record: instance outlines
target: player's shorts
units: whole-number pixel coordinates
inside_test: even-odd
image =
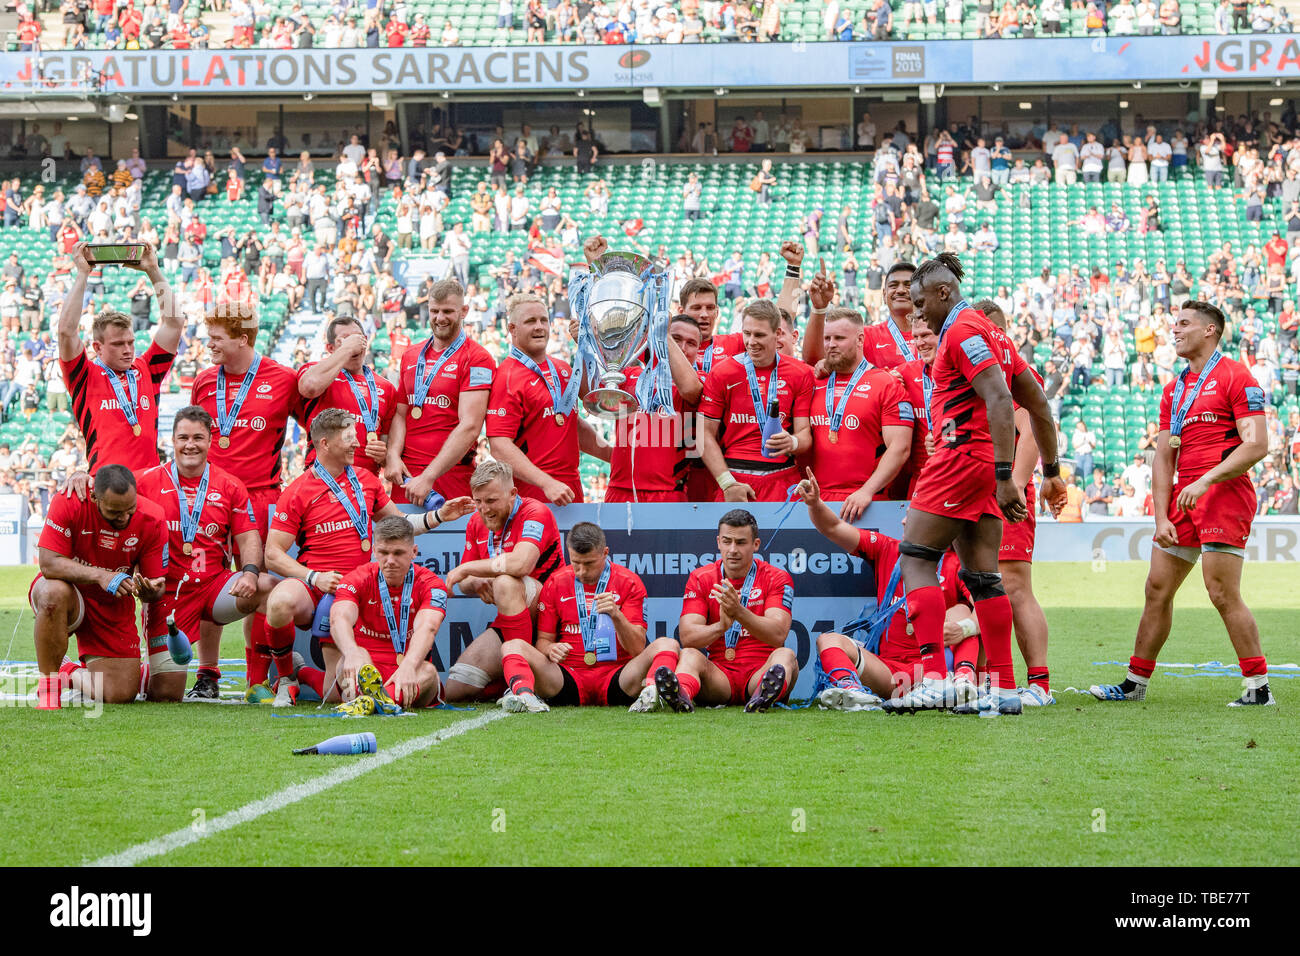
[[[564,677],[564,684],[559,694],[547,699],[547,703],[560,706],[629,706],[635,699],[624,692],[619,684],[619,676],[627,661],[610,661],[588,666],[584,664],[573,666],[559,665]]]
[[[699,459],[689,459],[690,465],[687,470],[685,493],[689,502],[709,502],[714,500],[718,489],[717,483],[708,470],[702,464]]]
[[[266,488],[249,491],[249,498],[254,510],[254,517],[256,521],[259,533],[264,543],[269,533],[270,523],[277,502],[281,493],[280,488]]]
[[[1025,492],[1028,515],[1026,519],[1020,522],[1009,522],[1004,519],[1001,543],[999,554],[999,561],[1013,561],[1032,562],[1035,542],[1036,522],[1035,510],[1036,506],[1036,496],[1035,487],[1032,481],[1026,486]]]
[[[1173,505],[1185,483],[1176,483],[1172,491],[1169,508],[1169,517],[1177,532],[1178,546],[1174,549],[1162,549],[1193,562],[1197,553],[1207,545],[1219,546],[1211,550],[1223,550],[1223,546],[1236,549],[1244,549],[1248,539],[1256,507],[1256,499],[1252,482],[1247,474],[1212,486],[1198,501],[1192,512],[1183,512]],[[1189,558],[1179,552],[1183,549],[1191,549]]]
[[[244,616],[237,611],[234,599],[228,595],[229,589],[242,573],[227,569],[217,573],[201,587],[192,587],[187,584],[181,586],[179,602],[175,597],[176,589],[170,585],[162,598],[145,606],[144,616],[145,632],[151,654],[166,646],[167,617],[174,612],[176,625],[192,642],[198,640],[201,621],[209,621],[224,625],[240,619]]]
[[[985,514],[1001,518],[1002,514],[995,497],[996,483],[992,463],[977,460],[957,450],[940,448],[931,456],[921,474],[913,493],[911,506],[917,510],[947,518],[976,522]]]
[[[650,491],[637,489],[635,493],[635,503],[685,503],[688,499],[685,491]],[[633,489],[610,486],[605,490],[604,503],[634,503]]]
[[[91,657],[123,658],[139,660],[140,656],[140,635],[136,624],[134,606],[130,605],[130,614],[106,612],[104,595],[98,593],[89,601],[78,586],[71,584],[78,606],[69,630],[77,639],[78,657],[83,661]],[[37,610],[32,597],[37,582],[44,578],[38,573],[29,587],[28,602],[34,614]],[[113,602],[114,609],[120,602]]]
[[[739,482],[747,484],[754,490],[757,502],[768,502],[783,503],[789,500],[789,490],[791,485],[797,485],[801,479],[797,468],[792,467],[775,472],[763,473],[751,473],[741,470],[731,469],[732,476]],[[713,500],[717,502],[725,501],[725,494],[718,486],[715,479]]]
[[[726,661],[723,650],[713,651],[709,659],[726,676],[730,686],[731,695],[728,703],[732,705],[741,705],[748,702],[750,695],[748,685],[755,675],[761,675],[766,668],[766,661],[770,655],[770,651],[757,655],[746,655],[733,661]],[[790,689],[788,686],[781,699],[787,697]]]

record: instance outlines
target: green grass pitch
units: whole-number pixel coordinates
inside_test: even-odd
[[[1052,630],[1051,664],[1058,705],[1017,718],[981,719],[932,714],[893,718],[877,713],[703,711],[692,716],[631,715],[619,710],[564,710],[500,719],[148,861],[162,865],[597,864],[1124,864],[1151,865],[1296,864],[1300,858],[1293,836],[1300,821],[1299,739],[1297,670],[1278,669],[1272,682],[1280,707],[1240,710],[1223,706],[1240,692],[1239,678],[1159,669],[1145,704],[1104,704],[1062,690],[1121,678],[1122,668],[1095,663],[1127,659],[1141,603],[1144,566],[1114,562],[1100,572],[1085,564],[1041,564],[1034,570]],[[95,860],[219,816],[344,767],[358,758],[292,757],[290,750],[345,731],[374,730],[383,751],[476,715],[436,710],[410,717],[326,720],[273,717],[268,707],[133,704],[109,708],[95,720],[76,707],[50,714],[11,704],[0,708],[0,764],[4,780],[0,819],[0,864],[74,865]],[[1290,566],[1247,565],[1244,592],[1258,617],[1271,665],[1300,661],[1295,634],[1296,574]],[[1230,645],[1194,574],[1184,588],[1165,662],[1235,662]],[[32,571],[0,570],[0,639],[8,644]],[[32,661],[31,613],[24,611],[9,658]],[[231,627],[222,656],[241,656],[242,640]]]

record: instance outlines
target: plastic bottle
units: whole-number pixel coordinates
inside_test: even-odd
[[[179,665],[186,665],[191,661],[193,656],[191,643],[186,634],[176,627],[173,613],[167,618],[168,629],[167,646],[172,660]]]
[[[320,754],[337,755],[353,755],[375,753],[378,749],[376,738],[372,731],[334,736],[314,746],[292,751],[296,755]]]
[[[769,405],[767,412],[767,420],[762,429],[762,441],[763,447],[762,452],[765,458],[781,459],[787,456],[783,453],[770,451],[767,446],[768,439],[784,430],[781,417],[778,401],[774,398]]]

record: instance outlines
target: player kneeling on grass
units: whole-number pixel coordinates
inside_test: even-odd
[[[676,670],[658,665],[653,676],[661,704],[677,712],[692,712],[695,705],[745,704],[746,712],[763,712],[787,695],[799,672],[794,652],[784,646],[790,630],[794,593],[791,575],[755,557],[760,545],[756,520],[750,512],[736,508],[724,514],[719,524],[717,541],[722,560],[696,569],[688,578],[679,626],[682,654]]]
[[[816,639],[820,664],[831,684],[818,693],[818,703],[825,708],[851,711],[879,709],[883,700],[906,692],[924,676],[924,657],[902,609],[905,602],[901,581],[900,541],[875,531],[858,529],[837,516],[821,498],[819,484],[810,468],[798,489],[814,526],[827,539],[871,564],[876,578],[877,608],[867,621],[865,642],[838,632],[824,632]],[[959,577],[960,565],[953,551],[947,551],[938,571],[946,607],[944,641],[954,645],[957,679],[974,684],[974,661],[978,654],[978,624],[971,609],[974,602]]]
[[[333,407],[318,413],[309,432],[318,457],[313,465],[289,485],[277,503],[267,543],[266,556],[268,570],[282,577],[267,600],[267,633],[279,676],[273,706],[290,706],[296,703],[300,679],[310,681],[313,689],[325,699],[333,699],[334,690],[326,687],[323,672],[307,667],[294,668],[293,649],[295,626],[306,627],[312,623],[319,607],[332,598],[345,573],[370,563],[372,520],[396,516],[423,531],[466,514],[471,507],[468,498],[453,499],[432,512],[402,515],[385,493],[377,477],[367,469],[354,469],[353,463],[359,443],[354,415]],[[295,560],[287,553],[296,541],[299,549]]]
[[[532,644],[536,604],[543,585],[565,562],[557,525],[550,510],[540,501],[517,494],[511,467],[504,462],[493,460],[481,463],[470,478],[473,506],[477,511],[467,523],[462,563],[446,576],[448,587],[460,586],[461,591],[497,608],[498,613],[487,629],[470,643],[449,670],[444,694],[449,702],[495,700],[505,689],[501,664],[502,644],[511,640]]]
[[[1159,653],[1171,632],[1173,597],[1200,558],[1208,595],[1222,619],[1239,660],[1246,690],[1227,706],[1273,705],[1257,623],[1240,594],[1240,582],[1256,501],[1249,471],[1269,452],[1265,424],[1265,394],[1247,367],[1221,354],[1219,347],[1226,326],[1223,312],[1206,302],[1186,302],[1174,321],[1174,348],[1189,365],[1165,387],[1160,408],[1160,426],[1152,477],[1155,526],[1144,606],[1126,679],[1118,685],[1093,685],[1089,692],[1104,701],[1143,700]]]
[[[142,688],[153,691],[140,660],[140,634],[136,625],[135,598],[151,602],[163,596],[167,531],[162,513],[155,504],[138,496],[134,476],[123,464],[101,465],[95,476],[92,493],[86,500],[60,495],[52,500],[38,544],[40,571],[29,589],[29,603],[35,615],[34,640],[39,671],[36,708],[59,709],[61,685],[69,684],[85,698],[120,704],[134,700]],[[65,658],[71,634],[77,637],[79,663]]]
[[[538,601],[537,645],[521,640],[506,641],[502,647],[502,666],[508,690],[499,703],[511,712],[541,712],[549,709],[548,705],[623,706],[633,704],[644,685],[652,662],[660,651],[671,656],[664,660],[677,661],[677,642],[667,637],[647,646],[643,607],[647,592],[640,577],[625,567],[612,563],[603,531],[595,524],[580,521],[565,536],[570,566],[559,569],[545,584]]]
[[[386,517],[374,525],[374,561],[347,573],[338,584],[330,614],[330,633],[333,645],[323,645],[327,686],[332,686],[337,676],[347,712],[365,716],[394,703],[407,708],[429,706],[439,701],[440,683],[436,667],[429,661],[437,632],[445,618],[448,588],[434,572],[414,564],[417,549],[413,529],[404,517]]]

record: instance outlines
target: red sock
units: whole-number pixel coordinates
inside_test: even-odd
[[[837,680],[843,677],[857,677],[856,670],[846,652],[838,647],[829,647],[820,653],[821,666],[827,675],[833,680]]]
[[[527,610],[513,615],[499,614],[490,626],[496,628],[499,632],[503,643],[508,640],[517,639],[532,643],[533,639],[533,628],[531,616]]]
[[[679,660],[679,654],[675,651],[666,651],[656,654],[652,661],[650,668],[645,681],[646,686],[654,684],[654,676],[659,667],[664,666],[675,671]]]
[[[296,631],[295,624],[291,621],[285,625],[275,626],[267,625],[267,634],[272,656],[275,662],[278,676],[293,681],[293,645]]]
[[[270,650],[267,644],[267,628],[265,614],[255,613],[252,618],[249,640],[245,648],[247,670],[246,675],[248,686],[265,683],[269,675],[270,657]]]
[[[682,693],[693,700],[698,694],[700,687],[700,683],[697,677],[688,674],[678,675],[679,684]]]
[[[976,680],[976,672],[975,663],[978,657],[980,642],[979,635],[973,635],[964,639],[953,647],[954,667],[954,673],[966,671],[972,680]]]
[[[62,668],[59,674],[39,674],[36,697],[36,709],[41,710],[61,709]]]
[[[325,694],[323,681],[325,676],[323,671],[310,666],[304,666],[299,669],[298,676],[299,682],[312,689],[319,696],[323,698]]]
[[[1261,677],[1267,675],[1267,667],[1265,657],[1238,658],[1243,677]]]
[[[523,656],[518,654],[507,654],[502,656],[502,666],[506,684],[512,693],[518,694],[524,691],[533,692],[534,676],[529,665]]]
[[[60,665],[58,673],[70,683],[72,675],[78,670],[84,669],[84,665],[80,662],[75,660],[69,660],[64,662]]]
[[[215,681],[219,681],[221,674],[219,667],[213,666],[200,666],[197,671],[197,677],[201,678],[205,676],[209,677]]]
[[[1004,594],[977,602],[976,609],[992,687],[1013,690],[1016,686],[1012,657],[1012,608],[1009,598]]]
[[[1037,686],[1050,695],[1049,670],[1047,667],[1038,667],[1034,668],[1027,668],[1027,683],[1031,686]]]
[[[494,700],[500,698],[504,693],[506,689],[506,683],[502,678],[492,681],[478,692],[478,698],[485,700]]]
[[[1130,658],[1129,672],[1132,674],[1142,678],[1149,679],[1153,673],[1157,661],[1140,658],[1135,655]]]
[[[150,666],[147,660],[141,662],[140,668],[139,694],[147,694],[150,677]]]
[[[946,611],[943,590],[937,584],[907,591],[906,600],[907,622],[920,649],[926,675],[944,677],[947,673],[943,639],[943,625]]]

